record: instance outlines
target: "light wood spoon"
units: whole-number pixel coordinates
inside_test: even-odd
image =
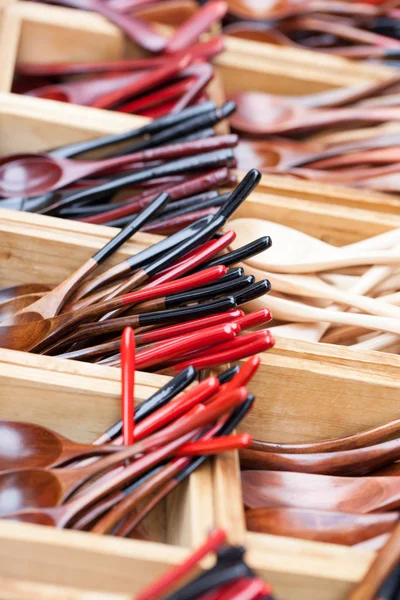
[[[400,265],[400,251],[388,250],[365,252],[352,252],[347,249],[331,246],[318,239],[307,235],[302,232],[283,225],[259,219],[234,219],[229,225],[238,233],[231,245],[232,250],[237,249],[248,243],[256,237],[268,235],[272,238],[273,244],[271,248],[253,257],[247,259],[246,263],[259,269],[282,273],[311,273],[338,268],[351,266],[380,264],[389,265]]]

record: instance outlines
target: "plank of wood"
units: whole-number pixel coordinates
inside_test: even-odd
[[[0,2],[0,61],[1,65],[0,76],[0,92],[9,92],[11,91],[20,40],[22,22],[18,15],[11,10],[11,1],[3,0],[2,5]]]

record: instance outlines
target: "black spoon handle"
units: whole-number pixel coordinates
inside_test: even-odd
[[[206,265],[202,265],[200,270],[214,266],[222,265],[229,266],[245,260],[266,250],[272,246],[272,239],[268,236],[264,236],[237,249],[210,261]]]
[[[184,120],[169,128],[164,129],[151,137],[136,144],[126,147],[122,150],[110,155],[110,157],[117,157],[128,153],[140,151],[149,148],[163,145],[169,141],[184,137],[192,133],[207,129],[215,124],[231,115],[235,111],[236,107],[235,102],[229,101],[222,106],[189,119]]]
[[[144,209],[137,215],[135,219],[115,236],[101,249],[92,256],[93,260],[98,264],[102,263],[122,245],[126,241],[144,225],[148,220],[166,205],[170,198],[165,191],[158,196]]]
[[[185,109],[178,113],[165,116],[153,121],[142,127],[119,134],[104,136],[97,138],[64,146],[50,151],[49,154],[53,156],[66,158],[104,147],[114,144],[130,140],[143,135],[151,135],[185,120],[193,118],[210,111],[216,108],[215,102],[207,101],[198,105]]]
[[[204,169],[216,166],[224,166],[234,160],[234,153],[232,149],[223,149],[172,161],[159,166],[134,172],[130,174],[120,176],[106,183],[95,186],[74,192],[54,192],[53,197],[56,201],[45,209],[40,212],[43,214],[47,214],[62,207],[68,206],[78,201],[90,198],[92,200],[98,199],[114,192],[126,186],[141,183],[155,178],[189,172],[198,169]]]

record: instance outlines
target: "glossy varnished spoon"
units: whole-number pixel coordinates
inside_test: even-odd
[[[22,309],[32,304],[39,299],[44,296],[45,292],[35,293],[19,296],[4,302],[0,304],[0,322],[9,318],[17,312]]]
[[[242,465],[247,469],[263,469],[285,471],[291,471],[331,475],[364,475],[392,463],[400,458],[400,438],[366,447],[328,452],[300,454],[285,454],[244,449],[240,455]]]
[[[361,107],[330,109],[310,109],[282,104],[278,101],[274,102],[269,98],[267,110],[261,110],[263,99],[262,94],[255,92],[249,92],[245,95],[236,96],[237,110],[231,118],[231,124],[233,128],[243,134],[258,136],[298,133],[335,125],[341,125],[363,121],[375,123],[400,120],[400,112],[397,107],[379,108],[365,108]]]
[[[379,443],[390,437],[400,433],[400,418],[377,427],[349,436],[316,442],[300,443],[277,443],[258,440],[253,440],[250,449],[262,452],[270,452],[294,454],[327,452],[331,452],[356,449]]]
[[[91,273],[137,231],[138,231],[145,222],[168,202],[169,198],[168,194],[163,193],[150,205],[145,209],[126,227],[122,230],[100,250],[93,255],[87,262],[63,282],[34,303],[16,313],[12,318],[6,321],[10,324],[27,324],[51,318],[58,314],[69,297],[84,279]]]
[[[247,511],[245,515],[247,528],[251,531],[269,534],[351,546],[382,534],[392,531],[399,518],[399,513],[384,513],[367,515],[349,514],[341,512],[320,511],[314,510],[278,507],[280,508],[260,508]]]
[[[21,196],[29,197],[44,194],[63,187],[82,178],[107,170],[140,162],[144,162],[178,158],[208,151],[236,146],[238,136],[232,135],[217,136],[191,142],[167,145],[160,148],[150,149],[109,159],[92,161],[78,161],[65,158],[60,158],[45,154],[23,154],[0,158],[0,194],[6,197]]]
[[[248,391],[243,387],[231,392],[223,393],[201,410],[186,416],[132,446],[88,466],[68,469],[66,468],[49,471],[45,469],[22,469],[4,472],[0,476],[0,515],[9,515],[30,507],[56,507],[67,500],[75,491],[92,478],[128,459],[133,459],[136,455],[150,452],[146,456],[136,459],[134,463],[116,475],[92,487],[94,497],[89,495],[90,503],[101,498],[105,492],[109,493],[124,484],[128,483],[133,479],[166,458],[199,433],[199,428],[212,422],[241,404],[247,399]],[[45,510],[45,518],[52,520],[60,526],[60,520],[65,526],[65,519],[69,520],[80,510],[89,504],[85,493],[72,502],[72,508],[67,506],[49,514]],[[41,522],[43,514],[40,510],[29,514],[33,522]]]
[[[398,477],[385,476],[379,477],[340,477],[288,472],[258,471],[242,471],[242,477],[244,504],[250,508],[283,507],[331,511],[337,511],[346,513],[363,514],[400,508],[400,481]]]
[[[20,296],[28,295],[47,292],[51,290],[51,286],[45,284],[35,283],[29,283],[27,284],[22,284],[8,287],[0,288],[0,305],[11,300]]]
[[[0,421],[0,471],[12,469],[31,467],[42,467],[53,468],[77,459],[114,453],[118,448],[114,446],[105,445],[95,446],[76,443],[44,427],[30,423],[11,421]]]

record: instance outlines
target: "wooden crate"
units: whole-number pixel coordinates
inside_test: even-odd
[[[258,437],[284,441],[317,439],[345,434],[394,418],[400,396],[399,372],[400,360],[395,356],[364,352],[358,353],[341,348],[286,340],[280,342],[274,350],[262,355],[262,365],[250,387],[258,398],[253,411],[242,427]],[[172,558],[182,556],[180,548],[200,539],[212,520],[228,529],[232,541],[245,542],[248,547],[250,564],[275,585],[277,597],[292,600],[315,598],[326,600],[344,600],[346,591],[362,576],[372,559],[373,554],[335,546],[245,533],[236,457],[227,455],[217,460],[210,475],[214,490],[214,507],[207,506],[210,471],[196,473],[181,492],[184,500],[174,502],[173,525],[167,528],[175,543],[171,551]],[[110,368],[4,350],[0,354],[3,377],[0,383],[1,416],[6,418],[27,419],[52,427],[80,441],[89,441],[118,417],[119,372]],[[147,548],[165,548],[161,545],[99,538],[94,543],[90,535],[41,529],[14,524],[1,523],[0,537],[8,538],[3,550],[7,557],[4,568],[0,567],[0,578],[14,565],[8,577],[35,580],[33,550],[43,543],[54,567],[65,561],[70,566],[59,580],[57,571],[46,567],[41,579],[50,584],[83,586],[81,569],[86,551],[91,571],[85,588],[126,593],[129,588],[137,589],[133,574],[126,567],[127,554],[145,547],[146,555],[140,557],[146,564]],[[35,281],[54,282],[64,277],[114,234],[112,228],[70,222],[43,216],[3,210],[0,214],[0,277],[3,284],[31,281],[33,272]],[[138,398],[144,398],[166,379],[148,374],[138,374]],[[120,260],[146,245],[151,235],[137,234],[137,241],[121,248],[115,260]],[[107,555],[114,553],[112,573],[104,569],[104,564],[97,556],[103,552]],[[22,566],[16,567],[15,556],[28,541],[30,550],[23,554]],[[112,587],[123,571],[124,577],[117,587]],[[101,571],[96,581],[96,563]],[[56,544],[57,552],[52,554],[52,544]],[[75,549],[79,544],[80,552],[76,558]],[[76,424],[79,410],[79,429]]]
[[[207,463],[185,482],[159,507],[145,521],[153,542],[140,542],[69,531],[59,531],[44,527],[19,524],[0,520],[0,578],[32,582],[39,582],[99,592],[132,594],[170,566],[180,562],[185,553],[183,549],[195,547],[202,542],[213,524],[213,503],[211,485],[211,467]],[[48,427],[79,442],[89,443],[119,419],[120,409],[120,374],[119,370],[0,349],[0,418],[32,422]],[[154,393],[169,378],[137,372],[135,393],[136,401],[140,402]]]

